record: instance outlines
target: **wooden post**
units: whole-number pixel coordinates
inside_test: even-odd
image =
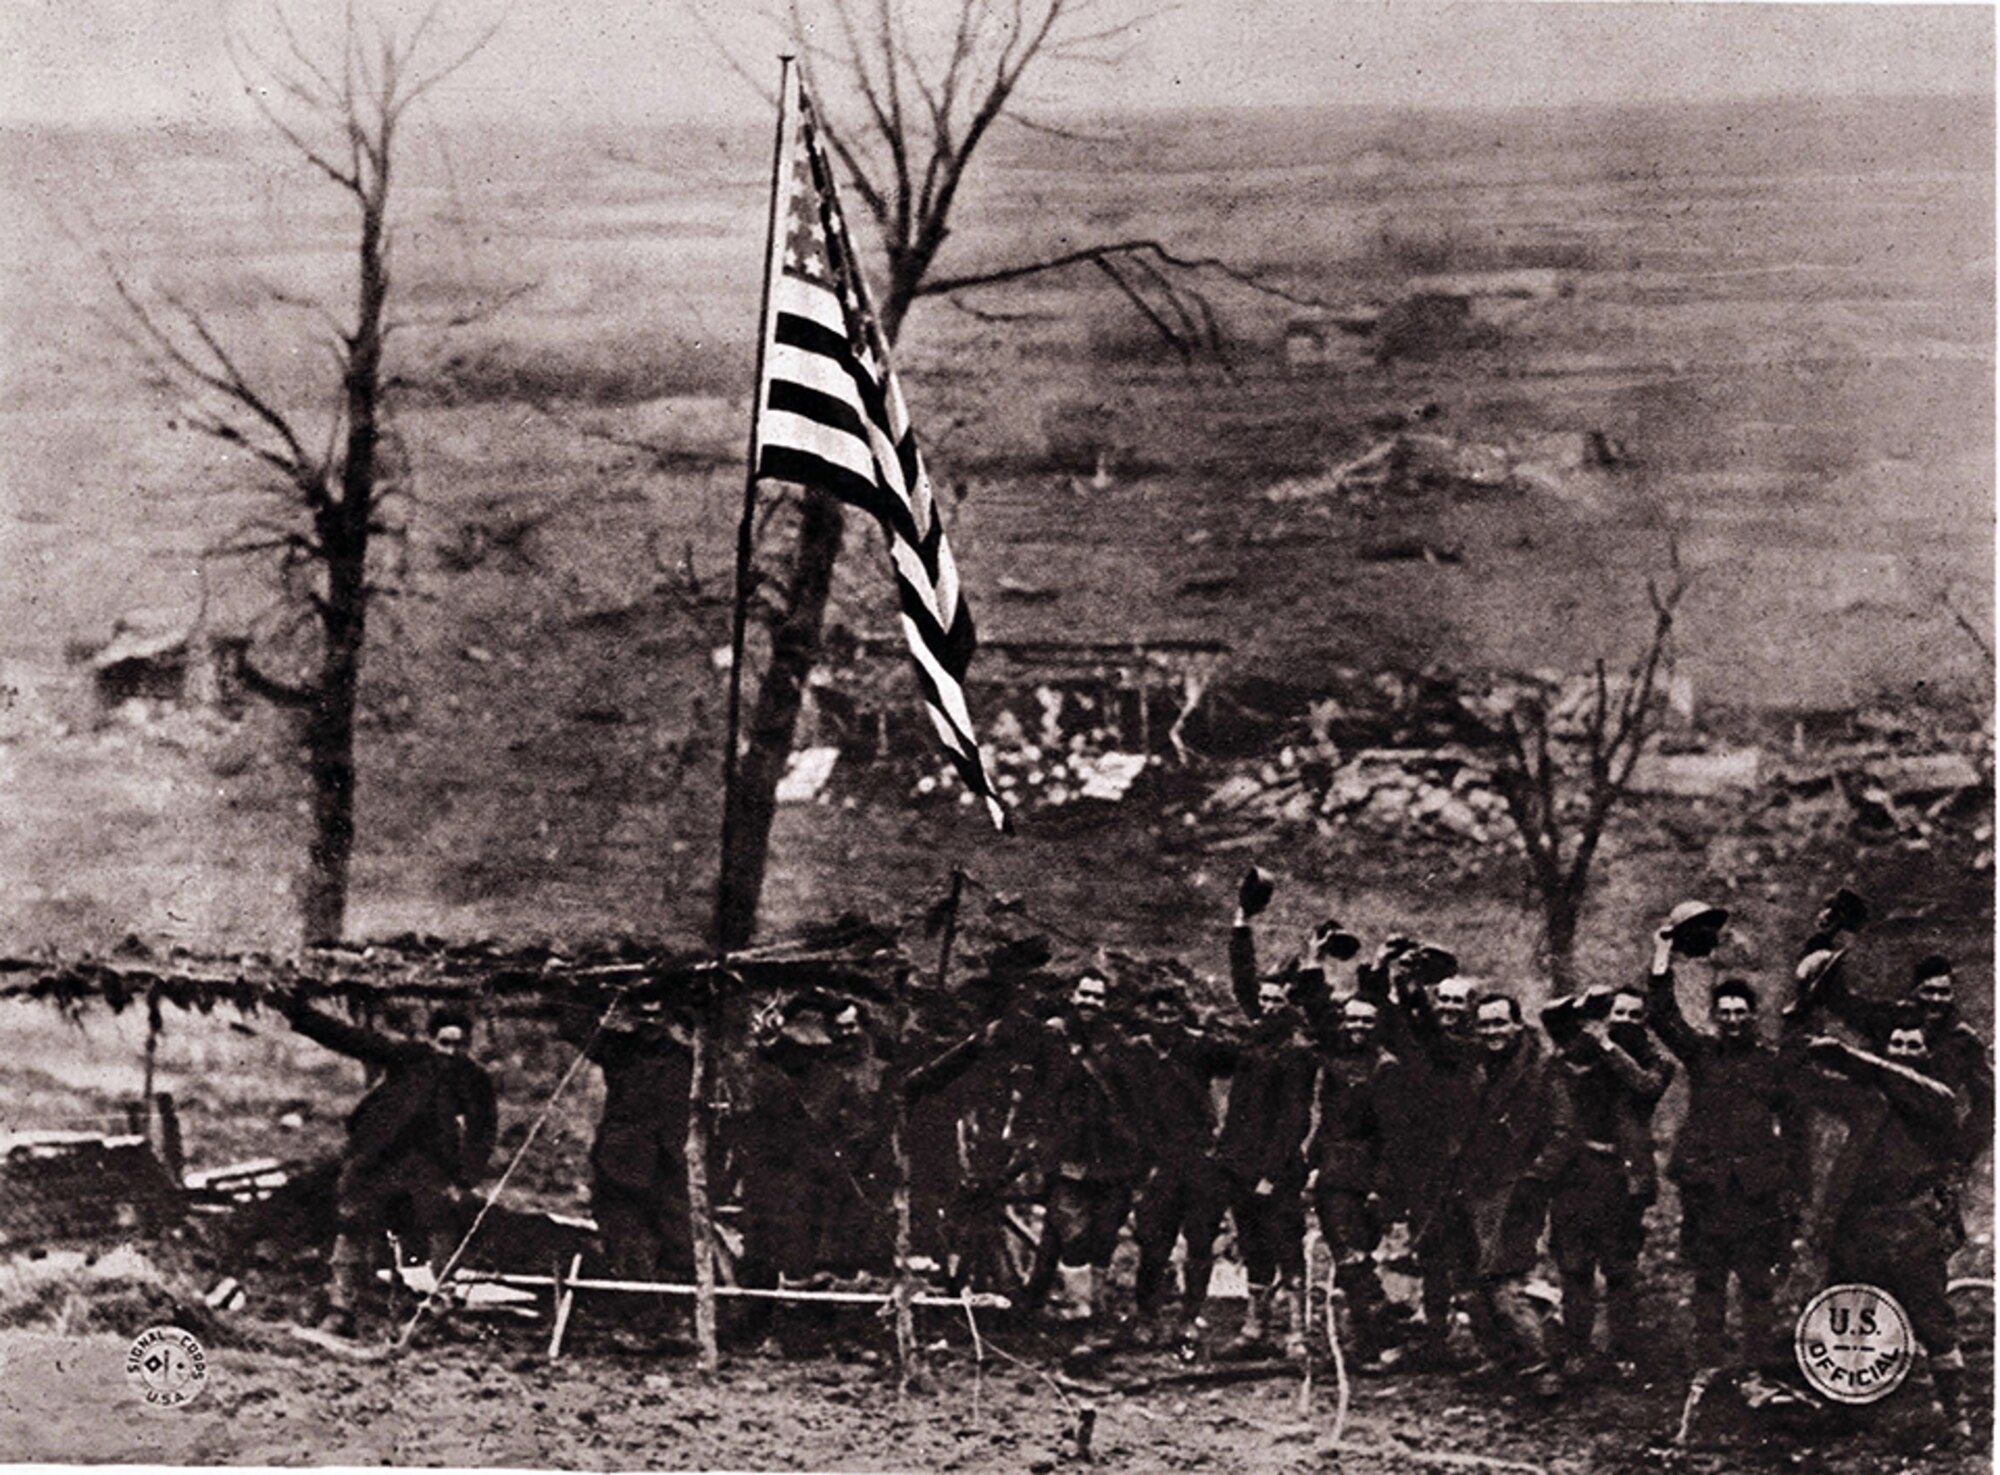
[[[548,1353],[551,1362],[560,1358],[564,1338],[577,1294],[574,1282],[578,1279],[583,1256],[579,1252],[572,1256],[566,1278],[560,1268],[560,1262],[555,1276],[553,1325]]]
[[[715,1028],[719,1013],[719,989],[712,989],[708,997],[697,1004],[692,1039],[688,1130],[686,1148],[691,1248],[696,1285],[695,1326],[700,1366],[706,1372],[717,1372],[720,1362],[716,1306],[716,1276],[712,1209],[709,1192],[708,1150],[711,1134],[709,1081]]]
[[[177,1186],[183,1184],[185,1175],[184,1145],[174,1097],[171,1093],[163,1092],[156,1094],[153,1098],[160,1130],[159,1155]]]
[[[148,1145],[158,1149],[153,1130],[153,1116],[158,1044],[163,1025],[159,994],[156,986],[147,994],[147,1017],[148,1027],[143,1060],[143,1082],[141,1096],[141,1125],[138,1129],[146,1137]]]
[[[891,1146],[896,1179],[893,1198],[895,1215],[895,1242],[894,1323],[900,1381],[899,1394],[907,1390],[916,1368],[917,1355],[912,1304],[914,1290],[912,1269],[911,1176],[907,1139],[908,1121],[908,1094],[899,1085],[895,1098]],[[907,1022],[906,1004],[902,1012]]]
[[[909,1033],[912,1025],[908,975],[899,984],[896,1053],[898,1072],[891,1143],[895,1176],[895,1330],[902,1390],[907,1388],[916,1367],[917,1354],[912,1306],[913,1296],[911,1202],[911,1168],[907,1139],[909,1115],[908,1074]],[[945,986],[955,940],[965,875],[954,867],[945,911],[935,985],[941,994]]]

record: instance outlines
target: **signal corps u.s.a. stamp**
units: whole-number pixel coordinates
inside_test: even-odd
[[[148,1406],[164,1409],[182,1407],[196,1398],[205,1386],[208,1372],[205,1348],[191,1333],[173,1326],[154,1326],[143,1331],[132,1344],[125,1359],[127,1380]]]
[[[1907,1315],[1896,1298],[1878,1287],[1856,1283],[1831,1286],[1814,1296],[1797,1318],[1794,1349],[1801,1372],[1815,1391],[1830,1399],[1847,1404],[1869,1404],[1893,1392],[1910,1374],[1916,1343]]]

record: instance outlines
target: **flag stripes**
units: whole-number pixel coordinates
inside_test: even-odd
[[[755,433],[756,475],[819,488],[874,518],[884,532],[896,584],[901,620],[929,717],[950,761],[971,792],[982,798],[996,827],[1008,829],[1008,819],[984,768],[962,686],[976,643],[974,627],[876,316],[839,207],[833,176],[817,137],[810,103],[793,81],[785,101],[791,117],[778,174],[777,239],[772,242],[773,274]]]

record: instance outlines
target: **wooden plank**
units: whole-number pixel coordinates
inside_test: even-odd
[[[461,1270],[452,1277],[457,1282],[471,1284],[494,1284],[523,1289],[554,1288],[560,1283],[573,1290],[694,1297],[699,1289],[693,1283],[653,1282],[592,1278],[560,1279],[556,1276]],[[717,1285],[712,1293],[718,1297],[766,1299],[782,1302],[864,1305],[890,1304],[895,1293],[775,1289]],[[986,1292],[955,1296],[925,1293],[911,1296],[911,1305],[948,1308],[1009,1309],[1012,1303],[1006,1296]]]

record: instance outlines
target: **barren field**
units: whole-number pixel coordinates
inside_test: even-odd
[[[1060,278],[978,303],[1019,319],[995,325],[933,300],[912,317],[901,354],[990,657],[975,675],[1014,679],[1003,649],[1044,640],[1217,642],[1220,687],[1277,674],[1308,692],[1335,667],[1467,670],[1618,663],[1643,632],[1645,577],[1662,571],[1671,534],[1695,579],[1677,651],[1704,722],[1787,732],[1794,720],[1873,707],[1979,715],[1990,698],[1984,659],[1949,614],[1990,620],[1993,314],[1991,126],[1942,102],[1450,117],[1343,114],[1151,121],[1113,145],[1003,138],[968,199],[946,270],[1033,252],[1081,230],[1160,237],[1265,273],[1295,295],[1344,305],[1392,302],[1418,273],[1551,269],[1559,295],[1501,304],[1508,318],[1482,347],[1288,373],[1279,344],[1290,305],[1214,284],[1236,343],[1232,368],[1179,369],[1090,280]],[[410,584],[374,655],[375,722],[365,741],[355,930],[668,930],[700,924],[709,887],[718,673],[757,265],[762,141],[665,133],[645,140],[431,137],[413,151],[397,262],[411,310],[532,284],[525,299],[471,331],[409,334]],[[63,658],[135,609],[200,607],[199,551],[256,507],[253,474],[182,429],[114,333],[102,254],[150,290],[185,294],[256,371],[300,394],[318,381],[305,318],[269,304],[268,285],[340,294],[340,217],[263,139],[23,133],[5,138],[7,277],[0,625],[10,698],[0,772],[14,814],[0,847],[10,941],[100,942],[130,931],[197,942],[284,940],[296,829],[291,771],[257,723],[220,735],[97,731],[84,673]],[[1370,417],[1433,403],[1438,432],[1537,472],[1489,495],[1271,501],[1373,444]],[[901,873],[854,867],[850,819],[805,808],[786,814],[769,923],[867,902]],[[966,819],[872,814],[867,845],[962,857],[996,881],[1066,871],[1064,835],[997,846]],[[853,531],[837,608],[850,630],[887,633],[889,609],[866,531]],[[210,568],[207,623],[228,632],[263,615],[269,594],[244,568]],[[1563,463],[1562,440],[1596,430],[1624,445],[1627,462],[1603,473]],[[1116,930],[1124,906],[1074,899],[1078,923]],[[1448,550],[1455,562],[1371,557],[1392,540]],[[1130,879],[1143,889],[1176,882],[1148,863]]]
[[[898,356],[984,641],[972,702],[988,729],[1036,733],[1046,684],[1099,670],[1097,722],[1133,668],[1192,703],[1185,754],[1142,721],[1147,770],[1122,801],[1028,808],[1011,842],[920,782],[936,764],[903,741],[917,716],[872,532],[850,526],[835,615],[853,647],[802,740],[891,750],[779,815],[765,931],[851,909],[907,917],[936,896],[951,865],[1065,930],[1058,966],[1105,944],[1219,973],[1235,875],[1252,859],[1280,873],[1273,936],[1334,912],[1366,938],[1410,930],[1450,943],[1473,971],[1537,987],[1537,918],[1506,842],[1219,813],[1225,775],[1273,783],[1310,743],[1306,712],[1424,674],[1621,667],[1647,633],[1646,587],[1675,546],[1693,582],[1675,643],[1686,749],[1761,751],[1758,786],[1637,801],[1609,832],[1580,953],[1594,977],[1636,969],[1641,928],[1679,895],[1708,893],[1737,912],[1736,965],[1777,976],[1819,895],[1852,883],[1879,912],[1855,962],[1885,980],[1925,951],[1955,953],[1973,1021],[1992,1028],[1992,662],[1958,622],[1993,623],[1994,153],[1989,105],[1877,101],[1506,114],[1250,113],[1129,123],[1109,143],[1002,134],[970,189],[942,271],[993,265],[1095,236],[1156,236],[1345,311],[1393,307],[1427,282],[1474,281],[1479,331],[1392,357],[1287,365],[1286,324],[1311,310],[1213,278],[1230,360],[1182,368],[1088,275],[917,307]],[[370,656],[352,935],[694,937],[711,907],[731,522],[739,496],[768,139],[745,135],[427,135],[409,156],[396,268],[413,315],[533,288],[474,329],[408,333],[397,430],[409,462],[407,584]],[[82,656],[142,609],[228,635],[265,618],[270,590],[202,551],[260,505],[253,468],[187,431],[122,341],[103,257],[152,294],[182,293],[281,395],[303,406],[323,381],[310,315],[273,306],[270,286],[341,300],[347,267],[337,204],[261,137],[0,132],[0,918],[0,948],[106,949],[125,935],[219,951],[290,944],[304,797],[285,731],[269,711],[98,706]],[[1094,1399],[1104,1468],[1308,1468],[1330,1423],[1325,1375],[1304,1433],[1289,1382],[1208,1391],[1079,1392],[998,1360],[976,1380],[961,1326],[932,1386],[901,1401],[879,1364],[738,1359],[717,1383],[589,1345],[553,1371],[530,1358],[535,1338],[441,1343],[400,1364],[339,1366],[283,1343],[278,1291],[218,1358],[209,1400],[176,1422],[127,1419],[113,1331],[0,1331],[0,1438],[23,1459],[1015,1470],[1058,1459],[1070,1398]],[[329,1150],[359,1078],[282,1035],[169,1016],[157,1068],[180,1100],[193,1165]],[[1350,1434],[1534,1460],[1553,1472],[1638,1470],[1672,1430],[1685,1384],[1591,1393],[1551,1416],[1436,1377],[1361,1384]],[[138,1088],[142,1022],[93,1016],[83,1031],[14,1006],[0,1016],[0,1130],[103,1125]],[[1864,810],[1834,768],[1946,752],[1976,767],[1968,790]],[[536,1151],[529,1200],[575,1210],[596,1103],[589,1071]],[[1867,1430],[1833,1466],[1819,1444],[1771,1444],[1758,1468],[1950,1469]],[[1356,495],[1337,473],[1395,435],[1455,468]],[[512,1141],[538,1103],[551,1057],[528,1041],[496,1061]],[[1727,1443],[1691,1468],[1753,1468]],[[1655,1277],[1660,1316],[1677,1316],[1678,1279]],[[1990,1235],[1963,1268],[1992,1274]]]

